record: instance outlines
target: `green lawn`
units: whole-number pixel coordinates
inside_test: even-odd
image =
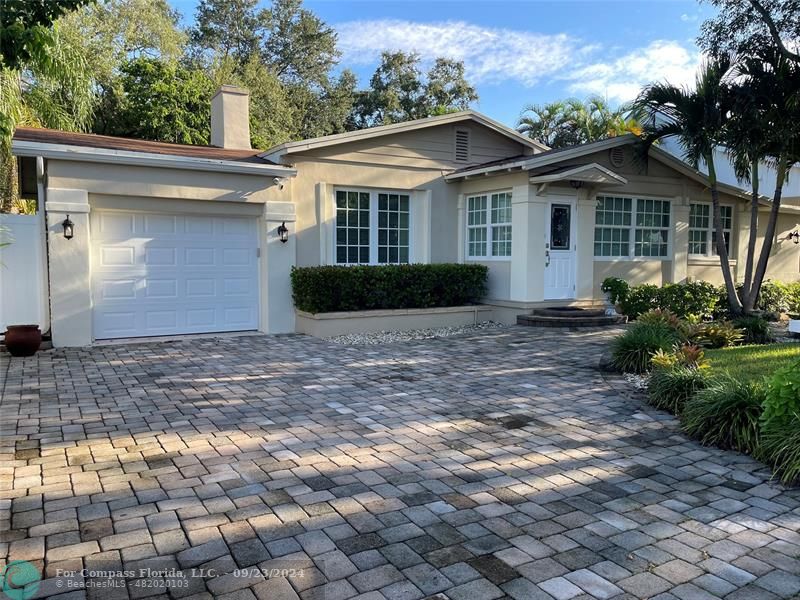
[[[777,369],[800,361],[800,343],[783,343],[781,344],[741,346],[720,349],[706,350],[705,355],[711,362],[711,369],[716,372],[725,371],[739,380],[746,380],[759,381],[765,376],[770,376]]]

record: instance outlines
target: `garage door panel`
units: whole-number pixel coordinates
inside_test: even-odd
[[[96,339],[192,333],[250,330],[258,328],[258,291],[257,230],[255,219],[225,217],[119,213],[99,211],[92,215],[94,326]]]

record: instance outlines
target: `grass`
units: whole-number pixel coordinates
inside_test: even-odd
[[[707,350],[704,355],[710,362],[712,373],[725,372],[740,381],[745,382],[761,382],[765,376],[770,376],[778,369],[789,365],[800,360],[800,343],[784,343],[780,344],[743,346]]]

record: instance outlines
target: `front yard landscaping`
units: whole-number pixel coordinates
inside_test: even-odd
[[[727,320],[725,297],[715,296],[713,286],[704,283],[674,284],[661,288],[642,286],[629,289],[616,280],[603,283],[603,290],[637,321],[612,342],[612,363],[619,371],[639,375],[647,384],[649,404],[678,416],[685,432],[703,443],[749,454],[771,466],[775,477],[789,485],[800,480],[800,343],[775,343],[769,323],[759,315]],[[766,298],[779,319],[782,307],[797,308],[797,287],[777,284],[767,288]]]
[[[781,344],[759,345],[751,345],[708,350],[704,355],[709,359],[711,370],[718,372],[727,372],[738,380],[758,382],[763,380],[765,376],[777,370],[797,363],[800,359],[800,343],[782,343]]]

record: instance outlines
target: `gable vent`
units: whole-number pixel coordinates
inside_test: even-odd
[[[470,130],[458,129],[455,132],[455,162],[468,162],[470,154]]]
[[[625,161],[625,153],[623,147],[616,147],[609,150],[609,160],[612,166],[619,168],[623,166]]]

